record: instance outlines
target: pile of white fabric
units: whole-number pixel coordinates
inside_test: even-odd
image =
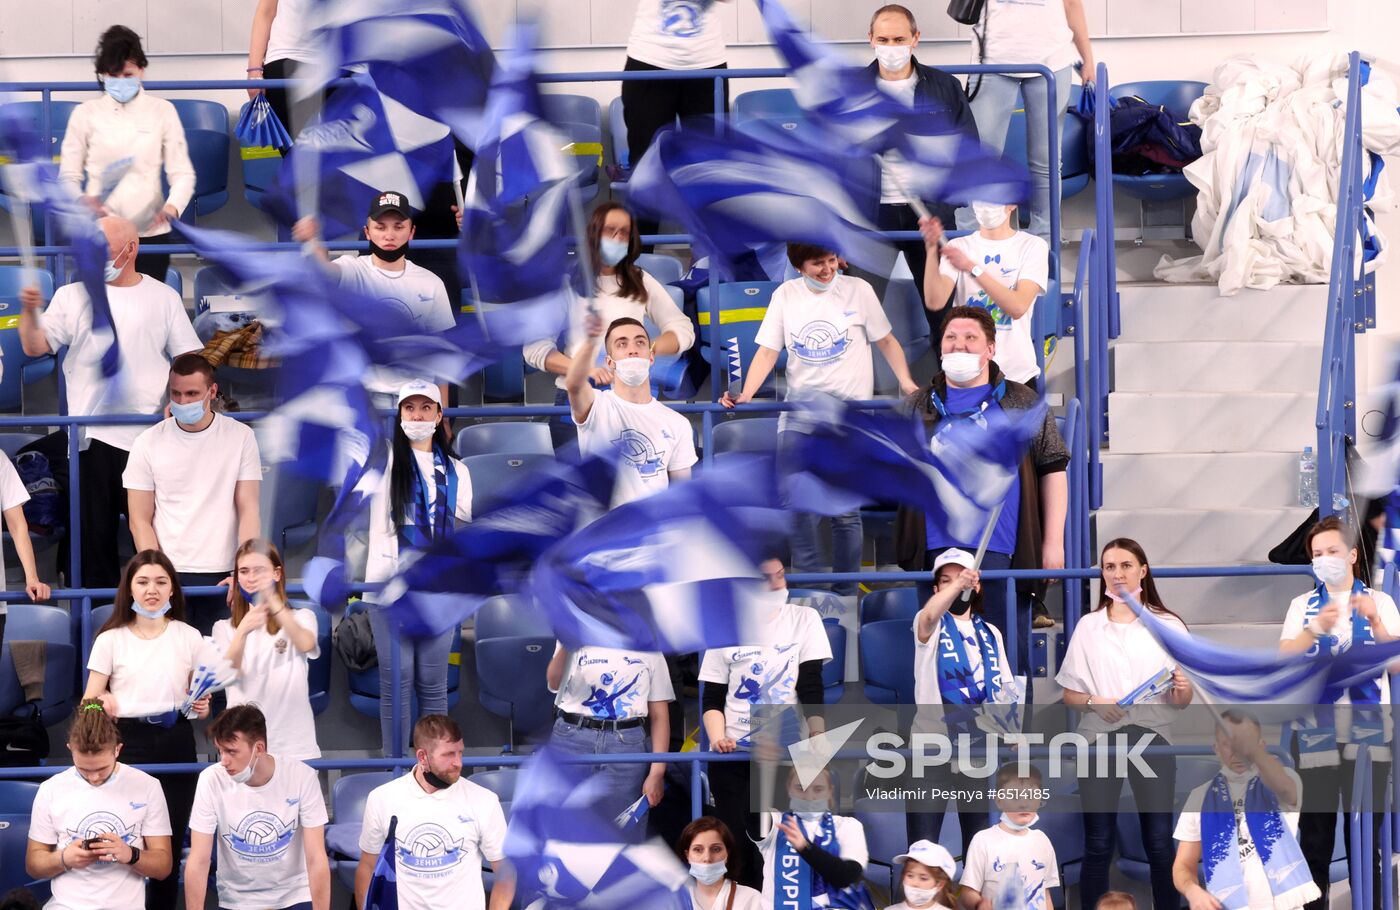
[[[1344,54],[1303,56],[1291,68],[1245,56],[1230,58],[1217,67],[1212,83],[1190,111],[1190,120],[1201,127],[1203,156],[1185,168],[1184,174],[1200,192],[1192,229],[1205,254],[1176,261],[1164,256],[1153,273],[1165,281],[1216,281],[1222,295],[1233,295],[1243,287],[1267,289],[1281,282],[1322,283],[1328,280],[1333,249],[1347,90],[1347,59]],[[1371,68],[1362,92],[1363,148],[1384,156],[1400,150],[1400,124],[1396,84],[1377,67]],[[1389,211],[1395,202],[1383,170],[1368,204],[1374,212]],[[1367,264],[1368,272],[1383,262],[1385,245],[1372,224],[1383,253]],[[1363,177],[1371,177],[1372,157],[1363,155]]]

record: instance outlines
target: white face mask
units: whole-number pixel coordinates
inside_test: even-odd
[[[705,863],[691,862],[689,866],[691,875],[700,883],[706,885],[713,885],[725,877],[727,867],[725,862]]]
[[[1032,827],[1038,820],[1038,815],[1033,815],[1031,819],[1024,824],[1020,824],[1013,821],[1007,815],[1003,814],[1001,818],[1001,824],[1012,831],[1018,832],[1026,830]]]
[[[946,376],[951,380],[957,382],[969,382],[977,378],[982,371],[981,355],[969,352],[952,352],[941,355],[941,367]]]
[[[253,758],[245,768],[238,772],[229,774],[231,780],[237,784],[245,784],[250,780],[254,773],[259,758],[259,754],[255,753]]]
[[[973,202],[972,207],[976,220],[980,228],[991,230],[998,228],[1006,222],[1008,217],[1008,209],[1004,204]]]
[[[881,68],[888,72],[900,72],[909,64],[912,58],[912,47],[905,45],[878,45],[873,48]]]
[[[905,902],[912,907],[922,907],[932,904],[941,891],[941,887],[935,887],[930,889],[918,888],[907,885],[903,887]]]
[[[1228,767],[1222,765],[1221,773],[1229,785],[1230,784],[1238,786],[1247,784],[1251,780],[1257,775],[1257,769],[1251,766],[1242,772],[1237,772]]]
[[[435,421],[401,420],[400,425],[406,437],[411,441],[422,441],[430,438],[434,435],[437,425]]]
[[[629,357],[615,363],[614,374],[620,382],[629,387],[637,387],[645,384],[649,381],[650,362],[647,358],[637,357]]]
[[[1311,564],[1313,572],[1320,582],[1327,585],[1337,585],[1344,581],[1351,573],[1350,565],[1344,558],[1335,556],[1322,556],[1313,559]]]

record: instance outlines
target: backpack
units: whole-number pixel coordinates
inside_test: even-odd
[[[31,498],[22,508],[30,531],[38,536],[57,539],[67,532],[67,507],[66,498],[52,470],[48,459],[43,453],[31,449],[19,453],[14,460],[14,465]]]
[[[363,672],[379,666],[370,617],[367,609],[346,614],[336,627],[334,635],[335,648],[342,661],[351,672]]]

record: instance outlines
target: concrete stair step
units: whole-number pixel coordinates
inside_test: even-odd
[[[1111,509],[1148,509],[1172,507],[1186,509],[1281,506],[1292,505],[1296,499],[1298,454],[1290,452],[1177,453],[1123,453],[1115,451],[1103,453],[1104,506]]]
[[[1308,576],[1235,576],[1229,577],[1162,578],[1157,580],[1158,590],[1166,606],[1178,614],[1193,628],[1200,626],[1262,625],[1272,628],[1275,644],[1290,600],[1309,589]],[[1095,584],[1093,595],[1095,604],[1099,593]]]
[[[1327,289],[1325,285],[1281,285],[1268,291],[1243,290],[1234,297],[1222,298],[1214,285],[1131,285],[1119,284],[1121,331],[1119,342],[1164,341],[1293,341],[1315,343],[1323,334]]]
[[[1318,386],[1322,343],[1276,342],[1181,341],[1177,342],[1121,342],[1112,347],[1113,388],[1118,391],[1289,392],[1315,391]]]
[[[1314,414],[1317,398],[1315,392],[1114,392],[1109,395],[1110,444],[1115,453],[1299,451],[1306,445],[1315,444]]]
[[[1266,561],[1268,552],[1289,534],[1307,517],[1309,510],[1299,507],[1283,508],[1177,509],[1173,508],[1124,510],[1102,509],[1093,517],[1099,546],[1112,538],[1125,537],[1139,541],[1154,565],[1200,565],[1217,566]]]

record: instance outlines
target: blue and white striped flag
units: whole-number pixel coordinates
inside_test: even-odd
[[[396,841],[397,816],[391,816],[384,844],[376,860],[365,897],[365,910],[398,910],[399,906],[397,898]]]
[[[976,419],[945,420],[931,441],[917,417],[865,411],[826,396],[806,401],[787,427],[795,442],[786,449],[782,471],[795,509],[824,514],[840,514],[869,502],[904,503],[920,509],[944,526],[955,539],[976,540],[984,528],[990,511],[1005,498],[1031,440],[1050,417],[1044,404],[1020,413],[991,408]]]
[[[522,905],[537,897],[532,907],[553,910],[614,910],[625,907],[674,910],[691,906],[684,888],[689,875],[670,848],[658,839],[641,844],[631,844],[612,818],[598,809],[607,792],[584,764],[567,764],[557,749],[546,744],[527,762],[517,785],[505,845],[506,856],[514,867]]]
[[[755,641],[770,599],[757,563],[787,536],[789,516],[780,506],[771,457],[737,457],[722,468],[707,469],[700,477],[614,509],[592,524],[558,543],[538,561],[529,579],[531,593],[550,620],[557,638],[571,651],[587,645],[631,650],[685,653]]]

